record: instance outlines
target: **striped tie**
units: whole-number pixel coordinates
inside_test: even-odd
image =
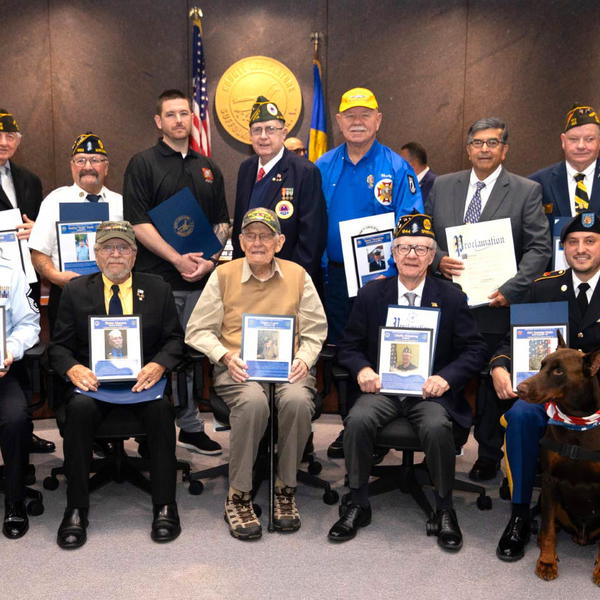
[[[577,215],[589,209],[589,198],[587,189],[584,182],[585,175],[583,173],[579,173],[574,176],[576,181],[575,198],[575,210]]]
[[[483,182],[479,180],[476,184],[476,190],[469,205],[465,214],[464,223],[478,223],[481,213],[481,190],[487,185]]]

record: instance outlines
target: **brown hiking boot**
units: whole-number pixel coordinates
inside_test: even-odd
[[[287,486],[275,490],[274,509],[274,514],[273,525],[276,530],[284,532],[295,532],[300,528],[301,524],[299,512],[296,505],[295,496],[296,488]]]
[[[260,538],[262,534],[262,529],[259,520],[254,511],[251,494],[247,492],[240,494],[234,493],[231,498],[226,498],[224,518],[228,524],[232,536],[242,540],[251,540]]]

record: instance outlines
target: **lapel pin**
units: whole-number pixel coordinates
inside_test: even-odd
[[[560,289],[561,289],[562,293],[563,292],[567,291],[567,285],[563,284]]]
[[[142,302],[144,299],[144,290],[140,289],[137,289],[137,297],[140,302]]]
[[[437,302],[431,302],[431,306],[434,307],[439,307]]]
[[[279,173],[277,173],[272,179],[273,182],[282,182],[282,175]]]

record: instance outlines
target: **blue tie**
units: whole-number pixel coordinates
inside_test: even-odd
[[[487,185],[483,182],[479,181],[476,184],[476,190],[468,207],[464,219],[464,223],[478,223],[481,213],[481,190]]]
[[[101,195],[91,194],[87,194],[86,199],[91,202],[98,202],[102,197]]]
[[[115,284],[110,287],[114,295],[110,298],[108,315],[123,315],[123,311],[121,301],[118,295],[119,289],[118,285]]]

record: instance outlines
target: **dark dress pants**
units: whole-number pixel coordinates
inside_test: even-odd
[[[146,432],[150,458],[150,474],[152,486],[152,502],[157,505],[175,503],[176,469],[174,411],[172,405],[166,398],[157,400],[124,406],[118,406],[95,400],[81,394],[72,394],[65,408],[66,420],[63,430],[63,443],[65,462],[65,472],[68,484],[67,495],[67,508],[89,508],[88,484],[93,442],[98,427],[112,410],[132,411],[142,423]]]
[[[12,502],[24,500],[25,478],[29,455],[29,448],[33,429],[33,425],[27,409],[27,400],[14,374],[9,372],[0,379],[0,447],[5,467],[6,502]]]

